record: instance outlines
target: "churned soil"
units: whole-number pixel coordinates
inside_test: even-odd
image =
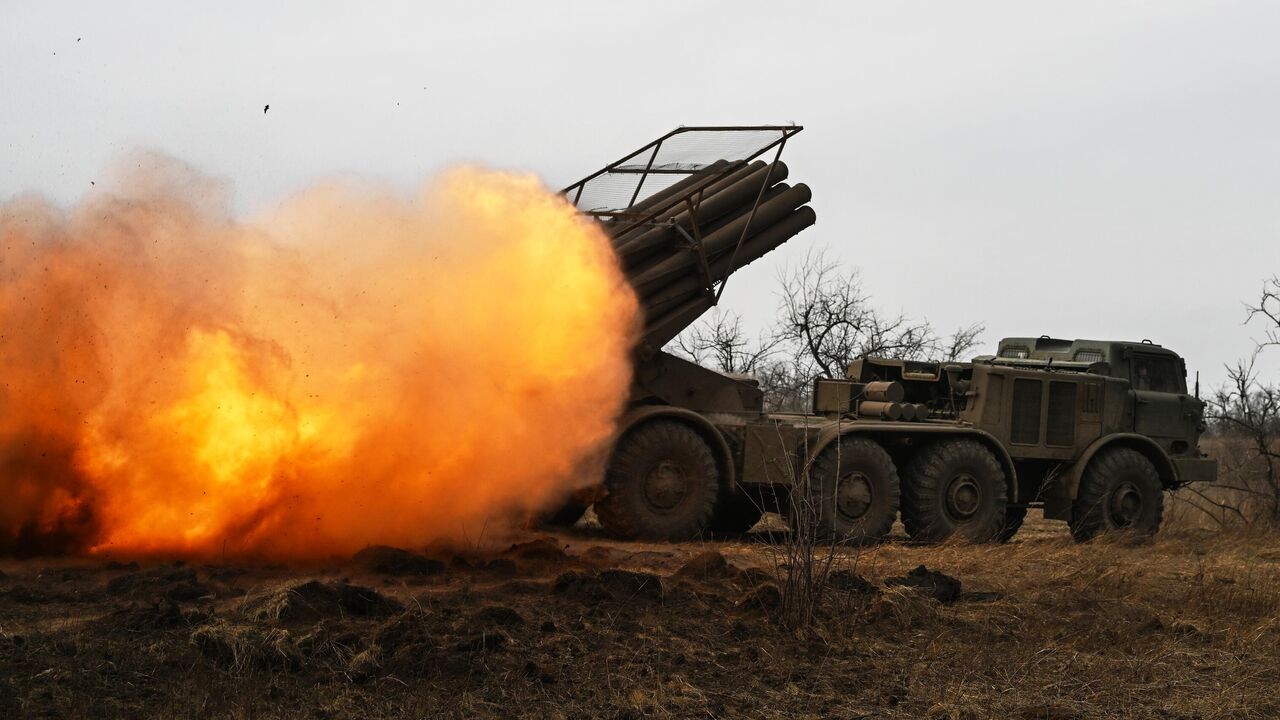
[[[784,610],[796,600],[778,580],[785,533],[764,530],[723,540],[676,545],[613,543],[591,528],[520,535],[498,549],[451,554],[376,547],[325,567],[295,568],[76,560],[0,562],[0,717],[313,718],[528,717],[532,718],[751,717],[872,718],[1232,718],[1280,715],[1280,536],[1167,532],[1148,544],[1113,539],[1076,546],[1062,527],[1039,521],[1006,545],[915,546],[900,539],[872,549],[841,551],[833,558],[809,622],[797,627]]]

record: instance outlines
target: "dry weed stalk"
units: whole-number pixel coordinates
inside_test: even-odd
[[[778,618],[783,626],[793,629],[807,628],[813,624],[829,587],[832,572],[840,561],[846,561],[855,568],[859,552],[846,553],[835,534],[825,538],[819,528],[819,510],[816,499],[810,492],[810,462],[799,473],[791,456],[786,455],[786,471],[795,479],[787,496],[785,509],[790,527],[784,535],[769,534],[768,546],[780,594]],[[807,437],[801,451],[806,458],[810,455]],[[839,453],[839,445],[837,441],[832,447]]]

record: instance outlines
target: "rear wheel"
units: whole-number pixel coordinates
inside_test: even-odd
[[[1082,543],[1104,532],[1127,531],[1142,535],[1154,535],[1162,522],[1164,489],[1155,466],[1143,454],[1128,448],[1113,448],[1100,451],[1089,463],[1082,476],[1072,511],[1071,528],[1073,537]]]
[[[868,544],[881,541],[889,532],[897,516],[900,496],[900,484],[894,461],[879,444],[867,438],[847,437],[823,450],[815,459],[810,469],[807,494],[798,497],[793,495],[790,511],[793,532],[813,531],[817,537],[855,544]]]
[[[707,529],[719,492],[719,471],[711,448],[695,430],[678,421],[660,419],[647,422],[623,435],[615,448],[606,473],[605,483],[607,495],[595,503],[596,512],[602,525],[613,534],[625,538],[684,540],[695,537]]]
[[[1007,488],[1005,474],[996,457],[978,441],[967,439],[955,439],[938,442],[922,448],[911,458],[903,488],[903,524],[912,539],[929,542],[937,542],[953,536],[973,542],[988,542],[999,538],[1006,525]]]

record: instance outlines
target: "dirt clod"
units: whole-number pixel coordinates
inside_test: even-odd
[[[589,602],[605,600],[657,600],[662,597],[663,589],[661,580],[658,576],[648,573],[616,569],[608,569],[597,572],[567,571],[558,576],[553,584],[553,592]]]
[[[376,573],[397,576],[427,576],[439,574],[444,571],[444,563],[439,560],[423,556],[403,549],[380,545],[374,545],[361,550],[352,557],[353,564]]]
[[[766,582],[750,590],[741,597],[736,604],[739,608],[770,614],[775,613],[782,605],[782,594],[777,585],[771,582]]]
[[[182,566],[165,566],[131,573],[114,578],[107,583],[106,590],[110,595],[119,598],[135,598],[149,596],[158,596],[174,601],[184,602],[215,595],[215,591],[199,581],[195,570]]]
[[[722,553],[714,550],[709,550],[698,554],[685,563],[675,574],[679,577],[691,579],[717,579],[730,577],[737,573],[737,569],[730,565]]]
[[[522,625],[526,622],[524,617],[511,608],[503,606],[486,606],[475,613],[472,619],[473,624],[480,626],[493,627],[503,626],[508,627]]]
[[[336,581],[325,582],[313,580],[307,582],[282,585],[246,598],[243,604],[243,614],[256,622],[269,621],[287,622],[304,621],[311,622],[324,618],[338,618],[347,616],[366,617],[378,617],[392,614],[404,608],[401,604],[370,588]]]
[[[940,602],[946,604],[954,602],[961,594],[961,582],[957,579],[940,572],[929,570],[925,565],[919,565],[904,576],[887,578],[884,583],[889,586],[897,586],[915,588],[923,591]]]
[[[533,540],[513,544],[504,554],[511,558],[533,561],[548,562],[561,562],[566,560],[567,556],[558,541],[549,537],[541,537]]]
[[[879,593],[879,588],[858,574],[846,569],[835,569],[828,574],[827,582],[830,587],[840,591],[852,594],[872,596]]]

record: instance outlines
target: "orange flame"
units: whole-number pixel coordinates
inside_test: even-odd
[[[370,189],[316,187],[251,225],[229,221],[215,184],[171,162],[149,158],[119,194],[95,196],[65,214],[32,197],[0,205],[0,374],[0,552],[22,554],[69,552],[206,557],[321,558],[379,543],[410,547],[482,533],[517,517],[549,507],[594,478],[590,466],[608,444],[628,386],[638,307],[601,230],[528,176],[463,169],[450,172],[411,199]]]

